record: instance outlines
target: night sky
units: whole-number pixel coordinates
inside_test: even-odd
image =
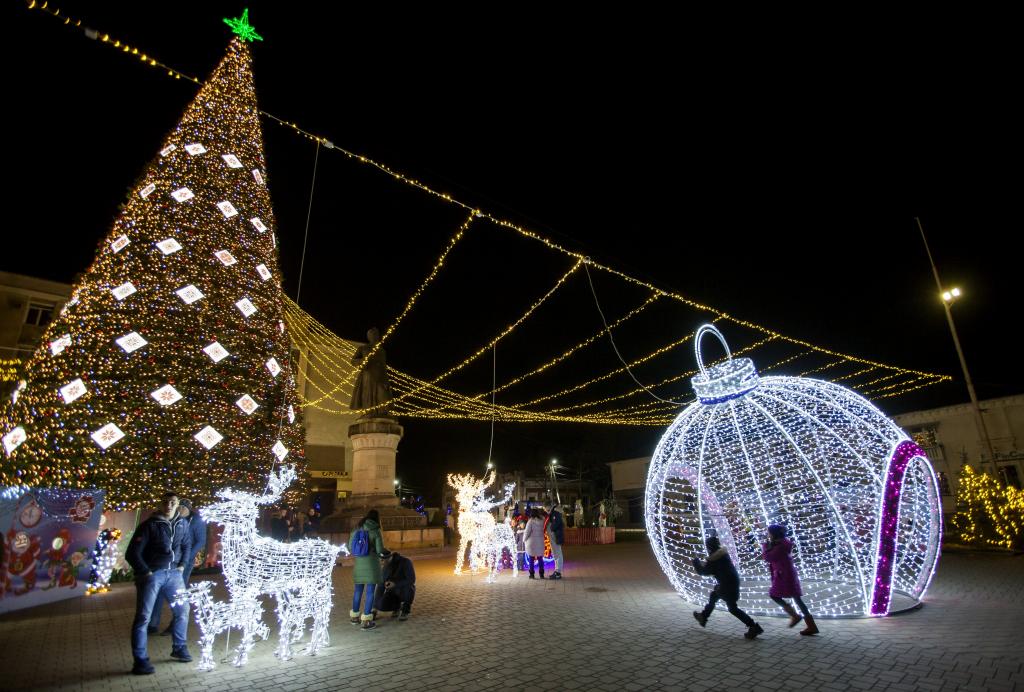
[[[250,20],[266,40],[254,46],[256,87],[263,109],[623,272],[751,321],[844,353],[955,377],[953,381],[883,402],[889,413],[965,402],[966,388],[914,217],[921,216],[944,282],[965,291],[953,314],[981,398],[1022,393],[1024,377],[1007,355],[1019,350],[1010,336],[1020,318],[1019,214],[1009,203],[1019,195],[1019,146],[995,48],[967,57],[900,40],[880,46],[746,42],[723,28],[680,32],[649,17],[593,16],[584,33],[577,17],[451,17],[387,8],[374,15],[339,3],[250,3]],[[174,79],[19,3],[4,3],[7,126],[5,147],[7,218],[0,269],[67,282],[89,265],[127,190],[196,93],[195,84]],[[320,150],[300,305],[342,337],[359,340],[371,324],[386,329],[426,274],[466,213],[332,151]],[[445,271],[387,345],[390,364],[428,380],[470,355],[516,317],[572,265],[569,259],[483,223],[454,252]],[[231,34],[220,18],[240,15],[242,5],[214,2],[173,4],[57,2],[52,6],[201,80],[217,65]],[[661,430],[560,424],[497,425],[494,448],[499,467],[533,470],[552,458],[591,465],[652,452]],[[269,181],[276,212],[286,293],[296,296],[316,144],[265,120]],[[436,495],[444,471],[481,470],[488,454],[488,423],[406,421],[397,470],[406,484]],[[498,383],[523,372],[601,327],[583,275],[575,277],[533,324],[497,349]],[[700,326],[696,313],[668,309],[616,337],[626,357],[641,355]],[[645,295],[605,276],[594,276],[602,306],[613,316],[637,304]],[[475,393],[490,389],[489,356],[451,382],[460,391]],[[656,379],[693,367],[689,345],[639,375]],[[597,375],[619,365],[607,342],[574,367]],[[544,392],[576,383],[585,372],[567,372],[547,381]],[[688,395],[688,385],[661,394]]]

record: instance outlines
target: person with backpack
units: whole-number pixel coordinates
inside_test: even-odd
[[[363,630],[370,630],[375,628],[374,594],[377,586],[383,583],[381,557],[385,550],[380,529],[380,518],[377,510],[371,509],[359,523],[350,538],[349,549],[355,560],[353,576],[354,586],[353,604],[350,613],[350,620],[353,625],[361,625]],[[360,614],[360,602],[365,591],[365,601],[362,614]]]
[[[710,595],[709,601],[703,611],[694,611],[693,616],[704,628],[719,599],[725,602],[729,612],[748,627],[745,638],[752,639],[763,633],[763,629],[747,614],[737,606],[740,590],[740,581],[738,573],[726,549],[722,547],[717,536],[709,536],[705,542],[708,553],[707,561],[702,561],[697,558],[693,558],[693,567],[698,574],[714,577],[717,583]]]

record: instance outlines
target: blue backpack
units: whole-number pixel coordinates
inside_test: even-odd
[[[352,534],[350,542],[350,547],[352,556],[357,557],[364,557],[370,554],[370,539],[368,531],[361,527]]]

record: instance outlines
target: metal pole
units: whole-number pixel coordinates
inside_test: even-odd
[[[994,475],[998,478],[998,471],[996,464],[994,450],[985,424],[975,388],[971,379],[955,326],[949,302],[943,298],[942,301],[949,326],[962,369],[975,417],[977,427],[987,448]],[[919,217],[915,217],[935,279],[940,298],[942,298],[944,290],[935,264]]]

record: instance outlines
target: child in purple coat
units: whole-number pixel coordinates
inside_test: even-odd
[[[819,632],[813,617],[802,600],[802,592],[799,579],[791,557],[793,543],[786,537],[787,529],[783,525],[773,524],[768,527],[769,541],[763,545],[762,557],[768,562],[771,575],[770,597],[790,616],[789,627],[793,627],[803,619],[806,625],[805,629],[800,632],[801,635],[813,635]],[[784,598],[792,598],[803,615],[798,614],[791,604],[785,602]]]

